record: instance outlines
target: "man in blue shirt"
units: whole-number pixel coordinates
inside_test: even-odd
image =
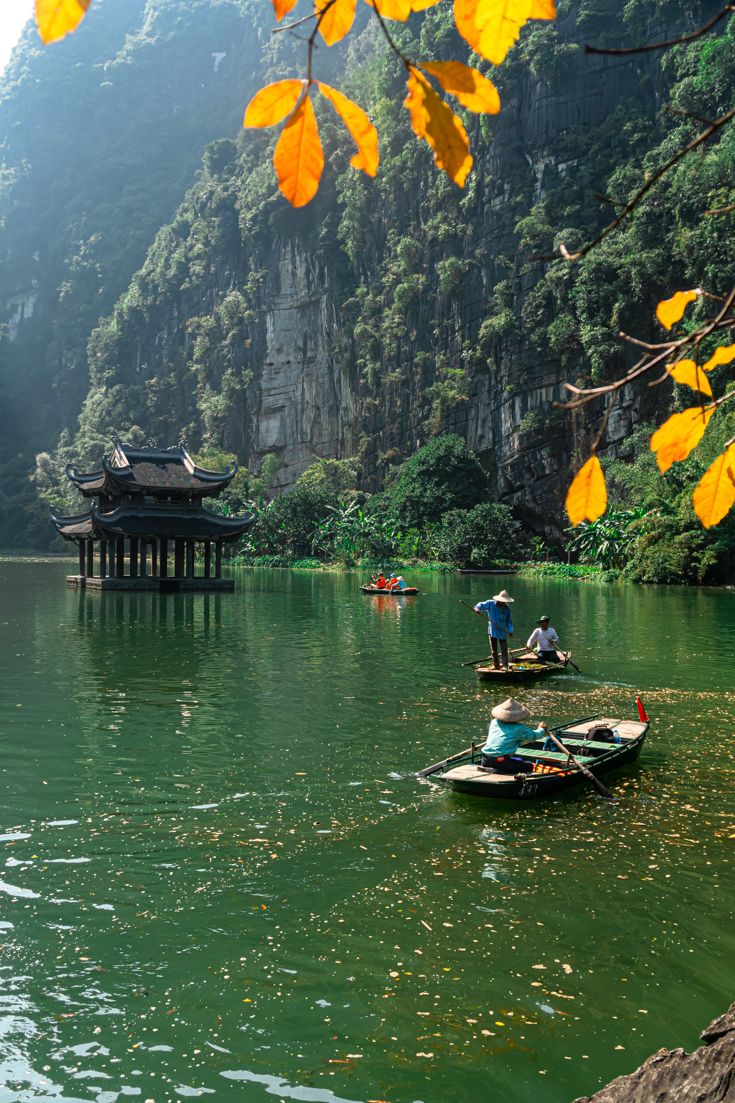
[[[494,595],[492,599],[476,604],[473,609],[479,615],[486,614],[488,619],[488,632],[492,653],[494,669],[500,669],[500,658],[502,653],[502,665],[505,670],[509,669],[507,637],[514,635],[510,606],[514,599],[503,589],[498,595]]]
[[[513,755],[521,743],[539,738],[548,731],[547,724],[542,720],[535,730],[530,728],[523,722],[531,716],[529,709],[514,699],[510,698],[491,710],[492,721],[489,727],[486,743],[482,748],[481,765],[503,772],[509,769],[513,771],[518,767],[506,759]]]

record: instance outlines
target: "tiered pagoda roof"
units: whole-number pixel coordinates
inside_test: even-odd
[[[51,519],[60,535],[72,541],[94,538],[109,540],[119,537],[150,537],[175,539],[228,541],[238,538],[253,522],[254,516],[230,517],[214,513],[203,506],[202,498],[216,496],[227,487],[237,472],[237,464],[220,472],[209,471],[196,465],[182,444],[177,449],[135,448],[116,440],[110,458],[104,458],[100,470],[83,474],[69,465],[66,470],[67,476],[83,495],[97,500],[87,512],[72,516],[62,516],[51,512]]]

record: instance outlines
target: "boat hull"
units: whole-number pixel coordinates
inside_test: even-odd
[[[416,596],[419,592],[418,588],[412,587],[407,587],[403,589],[381,589],[364,586],[362,586],[361,591],[367,594],[394,597]]]
[[[566,671],[571,651],[565,654],[565,661],[557,663],[544,664],[530,660],[522,665],[512,664],[509,670],[497,669],[486,666],[479,666],[474,669],[479,681],[501,681],[522,682],[535,680],[542,677]]]

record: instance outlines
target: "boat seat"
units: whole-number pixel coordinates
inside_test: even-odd
[[[559,733],[559,737],[574,754],[576,749],[581,748],[599,751],[607,751],[616,746],[621,745],[610,742],[601,742],[588,740],[578,737],[572,737],[570,738],[563,733]]]
[[[485,769],[478,769],[479,763],[472,764],[466,763],[453,768],[442,774],[443,778],[453,780],[491,781],[495,783],[499,781],[510,782],[514,780],[513,774],[498,773]]]
[[[544,761],[556,761],[567,762],[568,756],[562,752],[558,751],[543,751],[539,749],[527,748],[519,748],[511,757],[518,757],[526,759],[540,759]],[[585,756],[574,756],[584,763],[593,761],[593,759]],[[606,750],[610,748],[611,744],[604,744]]]
[[[622,739],[636,739],[645,731],[646,724],[636,721],[621,720],[616,718],[602,717],[601,718],[589,720],[577,725],[571,726],[559,733],[561,739],[566,735],[584,737],[591,728],[603,725],[612,728],[616,728]]]

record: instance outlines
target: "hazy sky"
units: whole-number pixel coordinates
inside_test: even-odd
[[[4,68],[14,46],[26,21],[31,18],[33,11],[33,0],[0,0],[0,73]]]

